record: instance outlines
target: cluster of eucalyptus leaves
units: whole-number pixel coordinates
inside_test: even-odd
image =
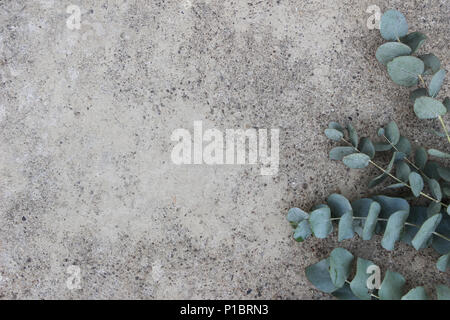
[[[433,119],[438,118],[443,128],[444,132],[435,132],[440,136],[446,136],[450,143],[450,137],[442,117],[450,108],[450,98],[446,97],[442,103],[437,97],[443,83],[447,72],[441,68],[441,62],[434,54],[430,53],[414,56],[427,38],[424,34],[417,32],[408,33],[408,24],[403,14],[395,10],[389,10],[381,16],[380,27],[381,36],[388,41],[380,46],[376,52],[376,57],[379,62],[387,66],[387,71],[391,79],[398,85],[409,87],[417,87],[410,93],[410,98],[414,104],[414,111],[418,118],[423,119]]]
[[[378,267],[372,261],[357,257],[356,262],[356,273],[352,280],[349,280],[354,262],[354,256],[347,250],[343,248],[335,248],[328,257],[306,268],[306,274],[309,280],[320,290],[324,292],[329,293],[339,299],[348,300],[428,300],[429,297],[424,287],[420,286],[414,288],[406,293],[404,292],[405,282],[405,278],[399,273],[388,270],[379,288],[370,289],[368,285],[370,274],[366,270],[373,270]],[[438,300],[446,300],[450,299],[450,288],[443,285],[437,285],[435,289]]]
[[[328,197],[326,203],[314,206],[309,213],[295,207],[289,210],[287,217],[294,229],[294,239],[300,243],[310,237],[327,238],[333,231],[334,225],[338,225],[338,241],[354,238],[356,234],[365,241],[370,240],[376,234],[381,235],[381,246],[387,250],[395,250],[396,242],[404,242],[419,250],[429,247],[433,248],[440,256],[436,263],[437,270],[445,273],[450,267],[450,211],[448,203],[450,196],[450,169],[436,160],[450,158],[450,154],[436,149],[413,148],[409,140],[401,134],[396,123],[391,122],[377,131],[378,140],[374,141],[367,137],[360,138],[355,128],[350,124],[343,126],[336,122],[331,122],[324,134],[329,138],[346,144],[335,147],[330,151],[330,159],[342,161],[348,168],[361,169],[371,165],[380,170],[380,174],[369,182],[369,187],[374,187],[389,179],[393,182],[385,187],[391,189],[403,188],[410,191],[411,195],[406,197],[392,197],[381,195],[356,200],[351,202],[342,195],[333,194]],[[410,97],[414,104],[414,112],[421,119],[439,119],[444,131],[435,133],[450,140],[448,132],[442,117],[450,107],[450,100],[447,96],[442,102],[436,98],[442,86],[446,73],[437,57],[429,53],[417,57],[413,56],[425,41],[426,36],[418,32],[408,33],[408,25],[404,16],[396,10],[389,10],[381,17],[380,28],[382,37],[390,42],[381,45],[376,52],[376,58],[385,65],[392,80],[399,85],[411,87],[421,85],[411,93]],[[350,252],[342,248],[337,248],[332,251],[330,256],[306,268],[306,276],[315,287],[340,299],[406,299],[422,300],[430,298],[423,287],[414,288],[407,293],[403,292],[405,280],[400,274],[388,270],[379,289],[370,289],[367,282],[370,274],[368,270],[376,265],[370,261],[360,258],[354,264],[354,257]],[[437,285],[436,293],[437,299],[450,300],[450,288],[444,285]],[[378,153],[391,153],[389,163],[384,167],[374,160]],[[410,201],[421,196],[430,203],[426,206],[410,205]],[[350,282],[349,278],[356,266],[356,275]]]
[[[356,200],[351,202],[342,195],[338,194],[331,194],[327,199],[325,204],[317,205],[308,213],[298,208],[293,208],[289,210],[287,218],[294,229],[294,239],[300,243],[311,237],[322,239],[328,237],[333,231],[334,227],[333,223],[338,225],[338,241],[354,238],[356,234],[365,241],[371,240],[375,233],[382,236],[381,243],[382,247],[390,251],[394,250],[396,242],[402,242],[410,245],[419,250],[430,247],[441,255],[435,264],[438,270],[445,273],[450,267],[450,216],[444,212],[429,215],[426,207],[418,206],[410,206],[409,202],[403,198],[380,195]],[[402,291],[405,281],[402,276],[394,272],[388,271],[379,291],[369,289],[366,282],[368,277],[367,268],[374,263],[358,258],[355,278],[350,283],[347,279],[351,273],[353,257],[348,251],[340,248],[333,250],[330,257],[306,268],[306,275],[309,281],[318,289],[324,292],[329,293],[340,299],[368,299],[372,298],[387,299],[428,299],[423,287],[414,288],[404,296]],[[438,299],[450,299],[450,288],[440,284],[436,288]]]
[[[361,169],[371,165],[379,170],[380,174],[372,179],[369,183],[370,188],[375,187],[389,178],[393,183],[385,187],[391,189],[404,188],[410,190],[412,197],[423,197],[430,200],[427,212],[431,215],[446,210],[450,215],[450,208],[446,202],[450,197],[450,169],[436,160],[450,158],[449,154],[438,150],[419,147],[413,150],[411,142],[401,134],[396,123],[392,121],[378,130],[379,141],[373,141],[367,137],[360,138],[356,130],[350,123],[345,128],[337,122],[331,122],[325,131],[325,135],[332,140],[344,142],[345,146],[334,147],[329,154],[330,159],[342,161],[348,167],[354,169]],[[385,154],[391,152],[389,163],[384,167],[374,160],[375,156],[379,153]]]

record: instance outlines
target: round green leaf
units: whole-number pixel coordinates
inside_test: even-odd
[[[329,258],[321,260],[317,263],[307,267],[305,270],[306,277],[315,287],[321,291],[326,293],[330,293],[337,290],[339,288],[336,288],[331,280],[329,269]]]
[[[415,197],[419,197],[421,192],[422,192],[424,185],[423,179],[422,179],[421,175],[415,172],[411,172],[409,175],[409,182],[412,192],[413,193]]]
[[[450,182],[450,169],[445,167],[439,167],[438,166],[437,171],[440,177],[444,180],[448,182]]]
[[[414,105],[414,111],[418,118],[423,119],[431,119],[436,118],[445,114],[447,110],[443,104],[439,101],[433,98],[424,96],[416,99]]]
[[[298,208],[291,208],[288,212],[287,216],[287,220],[295,227],[302,221],[306,219],[308,219],[308,213],[307,213],[302,210]]]
[[[336,147],[332,149],[331,150],[329,154],[330,159],[335,160],[340,160],[340,161],[346,156],[357,152],[354,147]]]
[[[353,124],[349,123],[347,124],[347,128],[349,135],[349,137],[350,141],[354,147],[357,147],[358,145],[358,135],[355,129],[352,125]]]
[[[437,285],[436,287],[437,299],[440,300],[450,300],[450,288],[444,285]]]
[[[429,298],[426,293],[425,289],[423,287],[419,286],[410,290],[407,294],[402,297],[401,300],[428,300]]]
[[[340,241],[353,238],[354,234],[353,227],[353,216],[352,212],[348,212],[343,215],[342,215],[340,221],[339,219],[338,232],[338,241]]]
[[[450,154],[445,152],[440,151],[436,149],[429,149],[428,152],[429,155],[432,156],[440,158],[448,159],[450,158]]]
[[[342,132],[338,130],[334,129],[327,128],[326,130],[325,128],[325,135],[330,139],[336,141],[340,141],[343,137],[344,136]]]
[[[382,37],[386,40],[398,40],[402,37],[406,35],[408,31],[408,25],[406,19],[403,14],[396,10],[387,10],[382,16],[380,22],[380,32]]]
[[[405,284],[405,279],[401,274],[388,270],[382,283],[381,284],[378,294],[379,294],[380,300],[400,300],[403,295],[403,288]]]
[[[409,179],[409,175],[411,172],[411,170],[409,166],[406,162],[402,161],[401,161],[397,164],[396,169],[396,177],[402,181],[408,181]]]
[[[294,232],[294,236],[293,234],[294,239],[298,242],[301,242],[305,240],[312,234],[309,223],[307,220],[304,220],[300,222]]]
[[[419,230],[416,234],[412,241],[412,244],[415,249],[418,250],[426,247],[428,241],[439,224],[442,218],[442,214],[435,214],[425,221],[425,223],[421,226]]]
[[[428,158],[426,150],[422,147],[418,147],[420,148],[416,149],[415,154],[414,161],[415,159],[415,164],[418,168],[422,170],[424,169],[427,162]]]
[[[390,251],[394,249],[395,242],[399,240],[405,223],[407,218],[410,212],[401,210],[403,211],[398,211],[392,214],[389,218],[387,224],[381,243],[382,247]]]
[[[440,68],[441,66],[440,60],[433,54],[425,54],[418,57],[424,62],[425,66],[425,70],[424,74],[428,75],[436,73]]]
[[[334,194],[329,195],[327,199],[327,203],[331,211],[332,216],[335,217],[340,217],[346,213],[348,212],[352,212],[352,207],[350,203],[347,198],[346,198],[342,195],[334,193]]]
[[[377,223],[377,221],[379,214],[381,210],[381,206],[375,201],[371,203],[367,217],[364,226],[363,230],[362,235],[363,240],[370,240],[374,234]]]
[[[385,134],[386,138],[390,141],[391,144],[396,145],[399,141],[400,137],[400,133],[397,124],[393,121],[392,121],[388,123],[385,129]]]
[[[441,201],[442,199],[442,193],[439,182],[437,180],[433,179],[429,179],[428,181],[428,185],[431,191],[431,193],[436,200]]]
[[[410,100],[413,102],[415,102],[416,99],[423,96],[428,96],[428,92],[427,89],[423,88],[418,88],[414,90],[410,93]]]
[[[428,92],[431,97],[436,97],[439,92],[441,88],[446,75],[446,71],[443,69],[441,69],[433,76],[429,84],[428,88]]]
[[[402,56],[395,58],[387,64],[388,73],[393,81],[398,84],[404,86],[410,87],[418,84],[419,77],[424,71],[424,65],[423,61],[415,57],[411,56]]]
[[[420,48],[427,38],[425,35],[419,32],[413,32],[400,39],[400,40],[411,48],[412,52],[410,53],[413,54]]]
[[[377,49],[376,53],[376,57],[378,61],[385,65],[396,57],[409,55],[411,53],[411,49],[409,46],[402,43],[396,42],[389,42],[382,45]]]
[[[372,142],[369,138],[364,137],[362,138],[361,139],[359,145],[359,149],[362,153],[366,154],[372,159],[375,155],[375,148]]]
[[[344,130],[344,128],[338,123],[333,121],[329,123],[328,128],[333,129],[335,129],[342,132],[343,134]]]
[[[334,286],[340,289],[344,285],[350,273],[351,269],[351,264],[353,260],[353,256],[348,250],[341,248],[336,248],[331,252],[329,261],[330,263],[330,268],[329,273]]]
[[[443,105],[446,107],[447,111],[450,111],[450,98],[448,97],[446,97],[443,102]]]
[[[309,218],[310,226],[313,233],[315,237],[320,238],[325,238],[332,232],[331,213],[330,208],[326,207],[321,207],[311,212]]]
[[[357,257],[357,268],[356,275],[350,283],[350,287],[353,293],[359,298],[365,300],[371,300],[371,295],[370,291],[367,286],[367,281],[370,275],[367,272],[368,268],[375,264],[371,261],[367,260]]]
[[[355,169],[359,169],[367,167],[371,158],[367,155],[362,153],[355,153],[345,156],[343,159],[343,163],[349,167],[350,168]]]
[[[411,145],[410,141],[406,138],[402,136],[401,135],[399,141],[395,146],[398,151],[403,153],[407,156],[409,156],[411,152]]]

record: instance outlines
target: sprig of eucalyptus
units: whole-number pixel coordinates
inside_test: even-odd
[[[383,235],[381,242],[382,247],[389,251],[394,250],[396,242],[400,241],[412,245],[417,251],[430,246],[442,256],[437,262],[437,268],[444,273],[450,266],[449,256],[450,250],[450,216],[440,213],[428,215],[425,207],[415,206],[411,207],[406,199],[381,195],[370,198],[364,198],[351,202],[341,194],[331,194],[327,199],[327,204],[316,205],[309,214],[298,208],[293,208],[289,210],[287,218],[295,230],[293,236],[296,241],[302,242],[311,236],[322,238],[328,237],[333,231],[333,222],[338,222],[338,241],[354,238],[356,232],[364,241],[371,240],[374,234]]]
[[[379,288],[369,289],[368,285],[370,274],[369,269],[380,268],[371,261],[358,257],[356,263],[356,273],[352,281],[348,280],[351,273],[354,262],[354,256],[347,250],[343,248],[335,248],[331,253],[329,257],[307,267],[305,272],[308,279],[316,288],[324,292],[329,293],[339,299],[346,300],[428,300],[429,298],[424,287],[420,286],[412,289],[405,294],[404,289],[406,281],[404,277],[399,273],[388,270]],[[444,285],[436,285],[436,290],[437,300],[450,300],[450,288]]]
[[[381,195],[356,200],[351,202],[342,195],[332,194],[327,199],[327,204],[317,205],[308,213],[298,208],[289,209],[287,219],[295,229],[293,234],[296,241],[301,242],[312,236],[319,238],[325,238],[333,232],[333,223],[338,223],[338,241],[352,238],[357,234],[364,240],[371,240],[374,234],[382,235],[381,246],[387,250],[394,250],[398,241],[409,244],[419,250],[430,246],[441,255],[436,264],[439,271],[446,272],[450,267],[450,189],[450,168],[428,158],[450,159],[450,154],[436,149],[413,148],[409,140],[401,134],[396,123],[392,121],[376,133],[381,141],[373,141],[367,137],[360,138],[355,128],[350,124],[343,126],[336,122],[331,122],[325,131],[325,135],[332,140],[343,142],[345,146],[334,147],[330,152],[330,159],[342,161],[348,168],[361,169],[371,165],[380,170],[381,174],[370,181],[369,187],[375,187],[390,178],[396,182],[386,187],[390,189],[405,188],[410,190],[414,198],[423,197],[430,201],[428,207],[410,205],[406,198]],[[406,87],[418,86],[409,95],[414,104],[414,112],[421,119],[438,119],[444,132],[435,132],[438,136],[445,137],[450,144],[450,137],[442,117],[450,108],[450,98],[445,98],[442,103],[436,98],[443,84],[446,73],[437,57],[430,53],[418,56],[413,56],[428,37],[419,32],[408,33],[408,25],[404,16],[396,10],[389,10],[381,17],[380,28],[382,37],[389,41],[378,48],[376,58],[387,67],[388,74],[395,83]],[[367,283],[368,275],[367,268],[375,265],[371,261],[357,258],[355,277],[351,281],[347,279],[351,273],[354,257],[350,252],[342,248],[335,248],[329,257],[306,268],[306,276],[319,290],[329,293],[340,299],[381,299],[424,300],[429,298],[423,287],[417,287],[404,294],[403,289],[406,280],[400,274],[388,270],[379,290],[370,290]],[[437,299],[450,300],[450,288],[444,285],[437,285],[436,289]],[[392,152],[390,161],[385,168],[374,160],[377,153]]]
[[[443,84],[447,72],[441,66],[441,62],[434,54],[430,53],[417,56],[413,56],[423,44],[427,38],[424,34],[417,32],[408,33],[408,24],[403,14],[395,10],[389,10],[381,16],[380,27],[381,36],[389,42],[383,44],[376,50],[376,57],[379,62],[386,65],[389,76],[398,85],[417,88],[411,92],[410,97],[414,104],[414,113],[421,119],[433,119],[438,118],[441,125],[444,131],[440,136],[445,135],[450,144],[450,137],[442,116],[446,114],[450,108],[450,98],[446,97],[442,102],[436,98]]]
[[[370,189],[382,183],[390,176],[396,183],[385,188],[394,189],[406,187],[411,190],[414,197],[422,196],[431,201],[429,207],[429,213],[439,213],[442,207],[450,212],[450,208],[446,202],[450,196],[450,169],[433,160],[429,160],[429,156],[437,158],[447,158],[447,154],[434,149],[425,150],[421,146],[414,151],[414,161],[409,160],[413,152],[412,145],[408,139],[401,135],[396,123],[392,121],[385,126],[379,129],[377,134],[384,140],[374,142],[368,137],[359,138],[357,131],[351,124],[347,125],[345,130],[339,123],[331,122],[325,131],[325,135],[331,140],[343,142],[349,146],[336,147],[331,150],[329,156],[333,160],[340,160],[351,169],[361,169],[372,165],[383,173],[372,179],[369,184]],[[388,152],[393,150],[391,160],[385,168],[373,160],[378,152]],[[424,191],[426,182],[431,194]]]

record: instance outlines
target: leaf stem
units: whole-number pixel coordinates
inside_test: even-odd
[[[441,126],[442,126],[447,138],[447,139],[450,144],[450,137],[448,131],[444,122],[442,118],[443,117],[439,115],[438,118],[440,122]]]

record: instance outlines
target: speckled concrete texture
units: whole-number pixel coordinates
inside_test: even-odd
[[[0,297],[4,299],[223,299],[330,299],[313,288],[304,276],[304,268],[327,255],[337,243],[335,235],[326,240],[310,239],[300,245],[293,240],[285,215],[290,206],[308,209],[336,191],[352,199],[378,192],[365,187],[375,170],[347,170],[342,164],[328,160],[328,152],[332,145],[321,133],[331,119],[343,122],[351,119],[362,135],[373,136],[378,126],[395,119],[404,135],[420,145],[445,149],[446,145],[425,130],[439,123],[415,119],[406,89],[394,85],[373,55],[382,41],[377,30],[369,30],[365,23],[371,14],[365,12],[369,5],[378,5],[383,11],[392,7],[404,12],[412,30],[422,31],[430,37],[421,52],[434,52],[448,68],[450,61],[450,1],[300,0],[256,1],[179,0],[23,1],[0,1]],[[280,166],[278,175],[262,177],[254,166],[173,165],[171,133],[178,128],[192,129],[193,121],[202,120],[205,127],[219,129],[280,128]],[[439,275],[433,266],[438,254],[428,249],[419,252],[401,243],[393,253],[382,249],[377,238],[366,243],[358,239],[341,243],[355,254],[405,275],[410,286],[448,282],[448,273]],[[81,10],[81,28],[72,30],[66,26],[68,5],[77,5]],[[75,288],[69,289],[66,282],[74,275],[69,266],[79,267],[80,281]],[[441,95],[450,94],[448,80]]]

